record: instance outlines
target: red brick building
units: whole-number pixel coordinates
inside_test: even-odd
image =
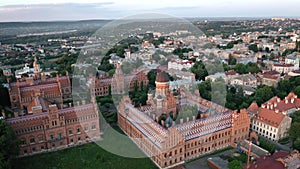
[[[29,113],[24,116],[19,116],[6,119],[6,121],[13,129],[18,137],[21,141],[20,151],[20,155],[26,155],[43,151],[59,149],[67,147],[71,145],[85,143],[93,139],[100,139],[99,119],[98,116],[97,105],[94,103],[79,105],[62,109],[59,109],[57,105],[51,103],[40,96],[36,96],[29,105]]]
[[[71,93],[71,89],[70,80],[67,72],[67,76],[61,76],[57,75],[56,77],[48,78],[47,77],[42,75],[39,79],[39,77],[29,77],[21,79],[20,80],[19,78],[17,82],[11,83],[9,85],[9,92],[11,103],[12,108],[16,108],[27,109],[28,104],[31,103],[34,98],[39,95],[46,99],[59,105],[60,107],[63,102],[72,98]]]
[[[122,71],[119,64],[117,64],[117,67],[114,76],[111,78],[95,78],[95,84],[93,88],[96,96],[105,96],[109,95],[109,91],[111,88],[111,93],[114,94],[124,94],[128,88],[129,91],[132,91],[136,82],[139,87],[143,83],[144,86],[147,86],[149,81],[147,75],[143,72],[142,71],[137,73],[125,75]]]
[[[235,146],[236,143],[248,138],[250,123],[250,118],[244,109],[240,113],[229,110],[221,106],[196,96],[187,97],[187,104],[196,105],[199,110],[205,109],[206,110],[214,107],[214,112],[209,113],[204,117],[200,119],[195,119],[195,117],[187,117],[187,119],[177,119],[181,122],[175,125],[176,122],[172,120],[167,112],[167,117],[166,122],[170,125],[162,125],[164,121],[160,124],[158,120],[161,114],[157,113],[158,107],[162,107],[165,111],[170,111],[174,106],[173,104],[168,104],[169,97],[174,97],[175,100],[175,107],[185,106],[178,102],[176,97],[166,94],[169,93],[167,77],[163,74],[158,74],[156,81],[156,93],[152,100],[149,100],[153,96],[149,95],[148,105],[137,108],[134,107],[129,97],[124,96],[118,107],[118,122],[119,126],[135,143],[158,167],[163,169],[170,168],[183,164],[184,162],[230,146]],[[179,114],[184,112],[179,111]]]

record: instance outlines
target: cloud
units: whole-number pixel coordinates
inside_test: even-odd
[[[13,21],[41,21],[62,20],[74,20],[89,19],[93,19],[110,18],[110,15],[116,12],[115,10],[107,7],[114,4],[113,2],[106,2],[104,3],[76,3],[54,4],[46,4],[24,5],[9,5],[0,7],[0,22]]]
[[[178,0],[156,0],[147,1],[133,0],[126,1],[122,0],[108,0],[108,2],[92,3],[96,0],[85,0],[84,3],[67,3],[19,5],[12,5],[0,6],[0,22],[21,21],[37,21],[70,20],[99,19],[111,19],[122,18],[129,15],[144,13],[153,13],[151,12],[170,14],[179,17],[234,17],[281,16],[300,16],[297,8],[300,4],[300,1],[286,0],[286,3],[279,3],[278,0],[268,0],[264,1],[256,0],[246,1],[234,0],[188,0],[184,1]],[[57,2],[57,0],[52,0],[52,2]],[[82,1],[76,0],[74,2],[80,2]]]

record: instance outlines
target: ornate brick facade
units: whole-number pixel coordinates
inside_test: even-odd
[[[207,113],[200,119],[191,118],[185,122],[181,119],[179,124],[175,125],[175,121],[171,121],[172,127],[165,127],[159,124],[158,121],[160,115],[156,113],[157,104],[159,104],[155,98],[147,105],[136,109],[131,103],[130,98],[125,96],[118,107],[118,122],[119,126],[127,135],[131,137],[138,147],[143,150],[156,165],[160,168],[171,168],[192,159],[232,145],[233,146],[238,142],[248,138],[250,122],[250,118],[245,110],[243,110],[239,113],[227,109],[221,106],[198,97],[197,96],[189,97],[186,102],[182,102],[182,104],[196,104],[199,110],[207,110],[212,108],[219,113]],[[167,81],[163,75],[159,75],[156,81],[157,88],[155,97],[161,97],[167,99],[171,95],[165,95],[167,92]]]
[[[144,86],[148,85],[148,79],[147,75],[143,72],[142,71],[137,73],[132,74],[124,75],[121,69],[119,64],[117,64],[116,72],[112,78],[95,78],[95,84],[93,88],[96,96],[105,96],[109,95],[109,91],[111,88],[111,93],[114,94],[123,94],[128,91],[126,90],[132,91],[136,82],[137,82],[138,87],[139,85],[140,87],[142,82]]]
[[[33,100],[32,113],[28,115],[22,116],[6,119],[7,123],[11,126],[21,141],[20,151],[20,155],[26,155],[30,154],[49,150],[53,150],[61,148],[65,148],[71,145],[85,143],[93,139],[99,139],[100,137],[99,120],[98,116],[97,105],[94,103],[79,105],[62,109],[58,109],[57,105],[49,103],[42,98],[38,97]]]
[[[67,76],[61,76],[57,75],[56,77],[48,78],[42,75],[39,79],[39,77],[29,77],[21,79],[20,80],[19,78],[17,82],[11,83],[9,85],[9,92],[11,103],[12,108],[28,109],[27,108],[27,107],[32,100],[37,96],[41,96],[54,103],[61,105],[63,102],[72,98],[71,94],[71,90],[70,81],[67,73]]]

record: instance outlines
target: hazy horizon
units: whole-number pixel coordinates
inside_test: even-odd
[[[123,18],[127,16],[144,13],[161,13],[177,17],[192,18],[245,18],[268,18],[275,17],[300,18],[297,6],[300,6],[300,1],[292,0],[287,0],[283,2],[278,0],[267,0],[263,1],[257,0],[247,0],[243,1],[235,0],[188,0],[184,1],[176,0],[154,0],[148,1],[126,0],[109,0],[105,1],[101,0],[86,0],[83,2],[80,0],[54,0],[50,1],[27,0],[23,1],[19,0],[12,1],[8,0],[3,0],[0,4],[0,22],[32,22],[55,21],[69,21],[92,20],[110,20]]]

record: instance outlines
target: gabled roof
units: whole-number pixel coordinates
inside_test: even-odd
[[[256,102],[253,102],[248,108],[247,110],[253,113],[253,112],[257,112],[259,108]]]
[[[259,108],[258,112],[258,116],[257,114],[256,119],[262,122],[272,126],[274,127],[278,127],[284,118],[286,116],[280,113],[276,113],[274,110],[272,110],[265,108]]]

